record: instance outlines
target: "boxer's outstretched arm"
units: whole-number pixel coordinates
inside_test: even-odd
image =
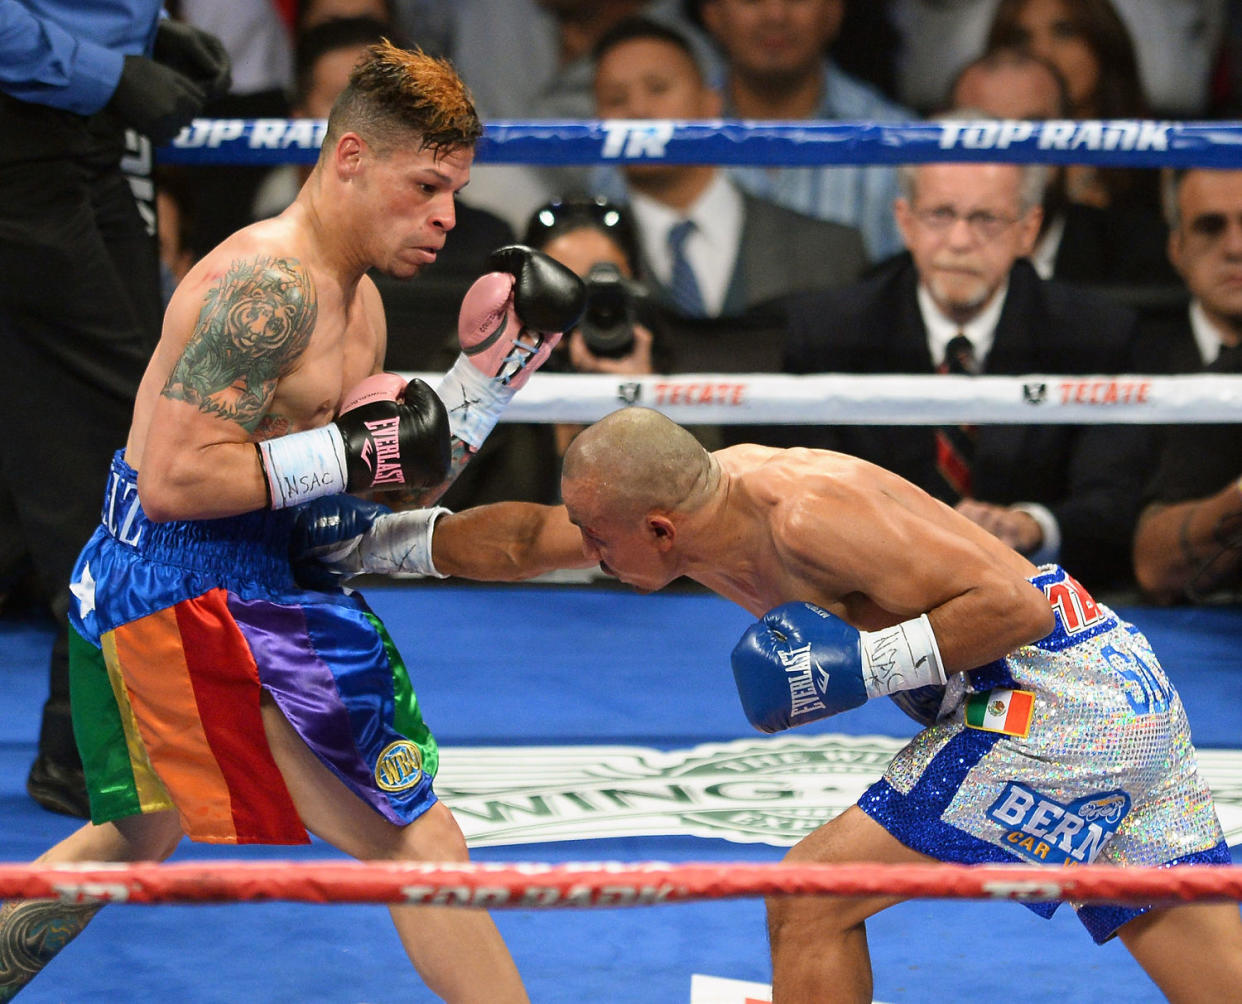
[[[515,502],[500,502],[445,515],[437,521],[433,542],[434,565],[440,574],[485,581],[517,581],[555,570],[590,567],[595,562],[585,555],[580,532],[569,520],[564,507]]]

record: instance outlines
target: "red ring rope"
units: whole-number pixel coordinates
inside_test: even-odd
[[[186,903],[248,901],[355,902],[525,908],[641,905],[695,900],[782,895],[894,896],[901,898],[976,898],[1033,901],[1072,900],[1146,905],[1201,900],[1242,900],[1242,866],[1120,867],[1095,865],[1069,868],[1019,866],[739,863],[702,864],[596,863],[562,865],[287,862],[259,862],[49,866],[0,863],[0,898],[57,898],[72,902]]]

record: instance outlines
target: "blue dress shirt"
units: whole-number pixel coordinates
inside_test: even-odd
[[[88,116],[102,109],[115,92],[125,56],[146,53],[151,50],[162,7],[160,0],[0,0],[0,90],[20,100],[41,104]]]

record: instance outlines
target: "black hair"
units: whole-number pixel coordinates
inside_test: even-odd
[[[624,19],[614,25],[599,38],[592,50],[592,59],[596,63],[614,48],[629,41],[640,40],[652,40],[664,42],[681,50],[701,74],[698,58],[689,40],[673,27],[656,20],[642,16],[633,16]]]
[[[601,197],[579,196],[567,196],[547,203],[534,211],[529,218],[522,241],[526,245],[541,250],[560,235],[582,229],[592,229],[605,235],[621,249],[632,274],[636,275],[639,269],[640,253],[637,232],[627,207]]]

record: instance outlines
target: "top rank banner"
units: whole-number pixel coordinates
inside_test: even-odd
[[[684,164],[823,166],[829,165],[980,161],[1142,167],[1242,167],[1242,124],[1140,120],[967,120],[896,122],[696,120],[609,120],[492,121],[477,146],[477,161],[496,164],[582,164],[658,162]],[[164,163],[269,165],[314,162],[327,126],[322,119],[195,119],[170,145],[158,149],[158,159]]]

